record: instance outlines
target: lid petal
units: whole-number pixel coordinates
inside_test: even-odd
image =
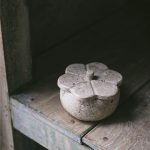
[[[77,84],[72,88],[70,89],[71,93],[76,96],[80,98],[83,98],[84,99],[93,97],[95,94],[94,93],[90,82],[82,82]]]
[[[100,75],[104,70],[108,69],[108,68],[105,64],[97,62],[93,62],[86,65],[87,70],[92,70],[93,71],[95,76],[100,76]]]
[[[64,74],[58,78],[57,85],[60,87],[58,88],[64,89],[68,89],[72,87],[76,84],[80,82],[83,82],[84,80],[84,78],[80,76],[72,74],[67,73],[65,74]]]
[[[65,73],[68,73],[76,75],[81,75],[81,76],[86,73],[86,68],[84,64],[72,64],[70,65],[66,68]]]
[[[121,85],[123,78],[121,74],[113,70],[107,69],[109,70],[105,70],[101,75],[99,80],[103,80],[103,81],[111,83],[117,85]]]
[[[103,82],[98,80],[92,80],[91,82],[95,95],[96,95],[100,98],[105,99],[110,98],[114,96],[118,93],[118,87],[115,85],[107,82]]]

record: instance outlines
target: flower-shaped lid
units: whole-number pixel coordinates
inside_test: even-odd
[[[117,94],[118,92],[118,86],[121,85],[122,79],[122,75],[119,73],[113,70],[108,69],[108,67],[104,64],[98,62],[94,62],[86,65],[82,64],[72,64],[67,67],[65,71],[65,74],[59,77],[58,80],[58,84],[59,88],[64,90],[68,90],[74,95],[80,98],[88,98],[96,96],[99,98],[106,99],[111,97]]]

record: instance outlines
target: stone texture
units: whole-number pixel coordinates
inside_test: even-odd
[[[58,85],[60,89],[60,96],[61,102],[66,111],[70,113],[73,116],[80,120],[89,121],[95,121],[100,120],[112,114],[116,108],[118,104],[119,100],[119,86],[121,85],[122,81],[122,75],[119,73],[113,70],[108,69],[108,67],[104,64],[98,62],[94,62],[86,65],[80,64],[73,64],[68,66],[65,71],[65,74],[59,77],[58,80]]]

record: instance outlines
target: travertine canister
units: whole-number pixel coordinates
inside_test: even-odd
[[[82,64],[72,64],[67,67],[65,71],[65,74],[59,77],[58,81],[58,85],[60,89],[60,99],[63,106],[65,110],[73,116],[80,120],[89,121],[95,121],[103,119],[112,114],[116,108],[118,104],[119,100],[119,86],[121,85],[122,81],[122,75],[114,70],[110,70],[107,66],[101,63],[97,62],[93,62],[86,65]]]

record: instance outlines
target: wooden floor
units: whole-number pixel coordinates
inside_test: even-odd
[[[43,128],[47,125],[73,140],[80,144],[81,143],[87,145],[95,150],[103,149],[112,150],[122,150],[126,149],[139,150],[148,150],[150,146],[150,129],[149,131],[150,123],[150,90],[149,92],[150,84],[150,32],[148,19],[150,17],[145,5],[139,5],[133,9],[133,5],[125,7],[115,14],[114,14],[103,21],[95,25],[83,32],[69,39],[47,51],[41,55],[35,58],[35,75],[37,80],[33,84],[17,93],[12,99],[13,123],[15,128],[24,134],[45,147],[48,148],[51,141],[45,141],[48,139],[40,139],[41,135],[37,134],[37,130],[44,137],[48,137],[41,131],[41,127]],[[82,122],[77,120],[66,113],[61,106],[59,99],[59,90],[56,85],[58,75],[63,73],[64,68],[69,64],[75,62],[80,62],[87,63],[92,61],[97,61],[105,63],[111,68],[118,71],[123,74],[124,80],[121,89],[121,93],[120,104],[114,114],[107,119],[99,122]],[[41,124],[40,129],[37,125],[31,132],[32,119],[35,119],[35,122]],[[55,62],[55,67],[52,72],[56,72],[60,71],[56,77],[51,77],[51,69]],[[24,110],[21,115],[33,117],[23,118],[18,112]],[[31,121],[29,124],[23,125],[27,121]],[[22,124],[17,122],[19,118],[22,122]],[[45,78],[48,74],[49,78]],[[49,58],[55,58],[55,60]]]

